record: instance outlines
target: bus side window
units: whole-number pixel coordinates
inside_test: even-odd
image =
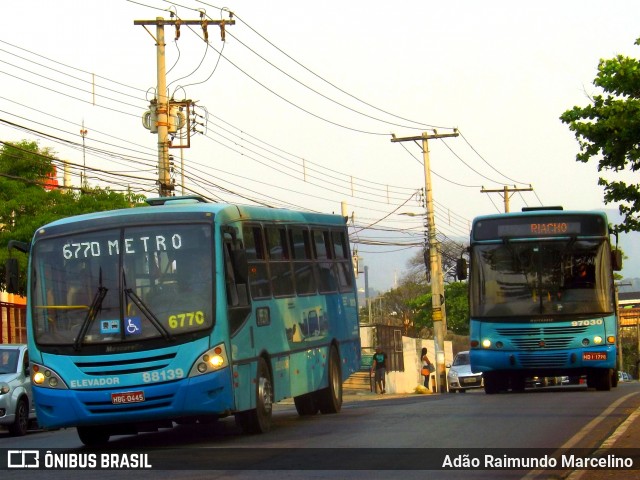
[[[351,271],[353,267],[348,254],[348,247],[346,241],[346,236],[344,231],[331,231],[334,254],[333,256],[336,262],[334,266],[335,271],[335,275],[339,283],[340,291],[347,292],[352,289],[353,277]]]
[[[318,231],[316,230],[312,232],[315,257],[318,263],[319,283],[319,289],[320,293],[329,293],[338,292],[337,283],[332,265],[333,261],[332,257],[330,236],[328,231]]]
[[[271,285],[274,297],[294,296],[294,286],[291,263],[290,246],[285,228],[281,226],[266,226],[265,231],[269,256],[269,269],[271,273]]]
[[[251,293],[251,297],[255,299],[262,298],[271,298],[270,280],[267,266],[264,236],[261,227],[257,225],[243,225],[243,237],[246,250],[248,266],[249,266],[249,285]]]
[[[315,275],[316,266],[313,262],[313,257],[310,233],[305,227],[292,227],[289,229],[290,243],[292,250],[293,263],[296,293],[299,295],[306,295],[315,294],[317,289]]]

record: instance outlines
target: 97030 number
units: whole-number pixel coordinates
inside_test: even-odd
[[[580,320],[570,322],[572,326],[583,326],[602,325],[604,321],[600,318],[601,319]]]

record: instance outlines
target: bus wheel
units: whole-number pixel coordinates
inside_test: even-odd
[[[341,410],[342,402],[342,383],[340,357],[335,346],[331,346],[328,365],[328,386],[316,393],[316,402],[322,414],[333,414],[337,413]]]
[[[77,432],[80,439],[83,444],[87,446],[98,446],[106,444],[109,441],[110,435],[109,431],[104,427],[95,426],[85,427],[77,427]]]
[[[256,397],[256,408],[248,411],[236,414],[236,421],[245,433],[265,433],[269,431],[271,427],[272,419],[273,392],[269,369],[264,358],[260,357],[258,361],[256,389],[255,391]]]
[[[596,377],[595,384],[596,390],[603,391],[610,391],[612,386],[611,373],[609,369],[602,369],[597,372]]]
[[[313,393],[308,393],[298,396],[294,397],[294,403],[297,411],[300,416],[308,416],[315,415],[318,411],[318,407],[315,400]]]
[[[494,394],[499,393],[501,389],[503,384],[502,379],[500,375],[494,372],[488,372],[484,374],[484,389],[486,394]]]

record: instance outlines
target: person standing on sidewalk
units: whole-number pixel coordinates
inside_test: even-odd
[[[421,369],[421,373],[424,378],[424,382],[423,384],[425,388],[429,389],[429,382],[431,373],[435,370],[433,363],[429,359],[427,353],[427,348],[423,346],[421,353],[421,358],[422,364]]]
[[[375,373],[374,382],[375,380],[376,393],[386,394],[386,362],[387,356],[385,352],[383,352],[381,346],[376,346],[375,352],[373,356],[373,360],[371,368],[371,373]]]

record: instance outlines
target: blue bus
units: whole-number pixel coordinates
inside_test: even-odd
[[[470,239],[469,280],[470,326],[470,361],[473,372],[483,372],[485,393],[491,394],[506,390],[524,391],[527,378],[564,376],[577,377],[586,375],[587,385],[598,390],[608,390],[617,385],[618,324],[613,271],[621,269],[621,252],[610,245],[609,230],[606,214],[597,212],[564,211],[561,207],[524,208],[522,212],[482,216],[474,218]]]
[[[270,430],[273,403],[292,396],[299,415],[329,414],[341,411],[343,381],[360,367],[360,346],[356,287],[345,219],[340,216],[257,207],[209,203],[197,197],[168,197],[148,200],[149,206],[77,216],[55,221],[37,230],[30,245],[11,242],[11,246],[29,252],[27,296],[27,328],[33,388],[39,424],[46,428],[75,427],[84,445],[105,444],[112,435],[129,434],[186,423],[206,423],[232,414],[243,431],[259,433]],[[7,262],[8,278],[15,278],[15,262]]]

